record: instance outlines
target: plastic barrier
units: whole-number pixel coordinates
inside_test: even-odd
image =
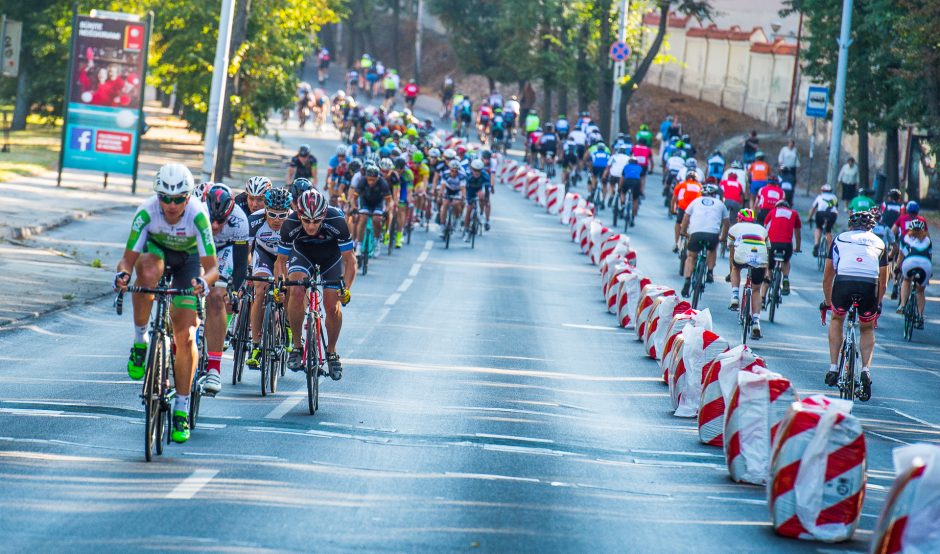
[[[599,264],[603,264],[608,256],[609,256],[622,245],[623,249],[619,251],[625,254],[625,253],[629,251],[629,237],[615,232],[614,232],[601,242],[599,253]]]
[[[731,477],[734,481],[762,485],[766,484],[769,474],[771,446],[779,424],[783,419],[789,407],[798,397],[790,382],[779,374],[757,366],[751,371],[741,371],[736,374],[737,381],[725,410],[723,435],[726,460]]]
[[[582,220],[581,224],[582,228],[579,231],[578,242],[581,252],[585,255],[590,255],[591,233],[593,228],[596,227],[599,229],[603,227],[603,224],[596,218],[592,216],[590,220]]]
[[[649,358],[657,360],[663,355],[662,345],[665,340],[665,336],[673,319],[676,315],[691,309],[691,304],[681,299],[677,296],[667,296],[658,298],[658,304],[652,311],[644,333],[644,350]],[[660,346],[657,348],[657,341]]]
[[[798,402],[792,403],[774,441],[768,489],[768,500],[773,528],[780,535],[827,542],[837,542],[850,539],[857,527],[861,517],[866,485],[866,445],[861,424],[850,412],[852,405],[851,401],[815,395]]]
[[[725,409],[725,403],[720,379],[724,374],[726,380],[732,377],[739,371],[751,371],[757,366],[766,367],[765,362],[748,347],[744,345],[740,345],[721,354],[703,369],[701,398],[698,416],[699,439],[702,443],[719,447],[723,447],[723,421]]]
[[[671,385],[670,374],[674,373],[682,359],[682,349],[676,350],[673,345],[681,336],[682,330],[688,325],[694,325],[710,330],[712,326],[711,312],[707,309],[700,311],[690,308],[675,315],[663,335],[662,343],[657,343],[657,350],[663,353],[660,366],[663,371],[663,380],[667,385]],[[679,406],[674,398],[673,410]]]
[[[576,244],[580,244],[580,234],[583,229],[582,225],[585,218],[593,218],[593,212],[587,208],[579,208],[574,209],[570,221],[571,238]]]
[[[529,167],[525,165],[521,165],[517,170],[512,179],[512,186],[515,191],[520,192],[524,191],[525,184],[527,176],[530,171]]]
[[[538,191],[538,182],[541,177],[539,172],[531,170],[527,175],[524,181],[524,193],[527,199],[534,199]]]
[[[871,553],[886,554],[906,553],[911,554],[924,554],[940,552],[940,446],[930,444],[918,443],[893,449],[894,468],[898,475],[893,484],[878,521],[871,544]]]
[[[629,251],[629,246],[625,241],[609,242],[609,241],[601,245],[602,253],[602,257],[599,266],[602,288],[611,281],[609,274],[612,268],[622,263],[627,263],[626,258]],[[614,245],[612,249],[609,248],[612,243]]]
[[[694,326],[687,326],[683,329],[684,341],[682,359],[682,365],[685,371],[685,375],[681,375],[677,370],[671,389],[676,396],[677,407],[674,413],[675,417],[696,417],[698,413],[702,391],[702,381],[704,372],[709,363],[722,353],[729,349],[729,342],[710,330]]]
[[[547,207],[548,197],[548,193],[547,188],[550,183],[547,177],[542,177],[538,183],[538,188],[536,196],[536,202],[539,206],[543,207]]]
[[[552,183],[546,185],[546,207],[548,214],[557,215],[561,213],[561,210],[563,201],[562,197],[563,191],[562,187],[556,184],[550,184]]]
[[[619,292],[618,279],[620,275],[634,272],[634,268],[626,263],[617,264],[608,274],[610,279],[603,285],[606,290],[605,296],[608,313],[617,313],[617,304]]]
[[[660,359],[667,352],[667,348],[666,344],[669,338],[678,335],[687,323],[694,322],[693,317],[700,321],[705,317],[709,322],[710,328],[710,312],[702,312],[691,309],[691,304],[685,301],[680,301],[671,314],[664,314],[664,319],[658,320],[655,330],[648,330],[650,337],[650,348],[658,354]]]
[[[676,294],[672,288],[665,286],[651,284],[644,287],[640,292],[636,310],[635,320],[637,340],[644,340],[646,323],[655,301],[660,296],[675,296]]]
[[[591,228],[589,255],[593,264],[599,265],[602,260],[601,255],[602,245],[606,240],[612,236],[617,235],[617,232],[607,227],[602,224],[599,229]]]
[[[562,203],[562,207],[560,213],[560,219],[562,224],[569,225],[575,209],[583,202],[583,200],[578,193],[567,192],[563,198]],[[586,207],[586,203],[585,201],[582,207]]]
[[[684,345],[684,338],[681,333],[670,340],[668,348],[665,350],[660,364],[663,371],[663,380],[669,388],[672,407],[673,412],[678,406],[679,397],[678,392],[675,388],[677,382],[685,373],[685,369],[682,360],[682,356]]]
[[[617,277],[618,284],[617,291],[617,315],[619,325],[624,328],[629,328],[636,325],[635,316],[641,290],[651,284],[650,280],[635,273],[625,273]]]

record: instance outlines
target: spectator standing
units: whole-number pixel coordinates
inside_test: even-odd
[[[673,119],[673,115],[667,115],[660,126],[659,133],[659,138],[660,142],[659,149],[659,159],[663,159],[664,150],[669,140]]]
[[[842,190],[842,197],[847,209],[850,202],[857,196],[859,179],[859,172],[854,157],[849,157],[846,164],[843,165],[838,175],[837,179],[841,186]]]
[[[749,164],[753,162],[759,149],[759,141],[756,130],[752,130],[750,134],[746,139],[744,143],[743,154],[743,160],[745,164]]]

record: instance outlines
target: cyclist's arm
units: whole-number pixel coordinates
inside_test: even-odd
[[[722,242],[726,240],[728,236],[729,224],[729,219],[725,218],[723,222],[721,227],[719,241]]]
[[[888,266],[884,265],[879,268],[878,292],[877,301],[879,305],[880,305],[886,292],[888,280]]]
[[[690,217],[688,213],[685,213],[680,228],[680,236],[687,236],[687,229],[690,221]]]
[[[831,306],[831,297],[833,282],[833,280],[836,274],[831,257],[827,259],[825,264],[822,287],[823,285],[824,302],[827,306]]]
[[[295,174],[295,170],[294,166],[290,165],[288,169],[287,177],[287,181],[286,181],[288,185],[293,182],[294,174]]]
[[[281,254],[279,253],[276,258],[274,270],[274,276],[277,280],[277,278],[286,278],[287,272],[287,254]]]
[[[119,273],[123,272],[128,274],[128,280],[133,271],[136,263],[141,253],[130,249],[126,249],[121,259],[118,263],[115,271]]]

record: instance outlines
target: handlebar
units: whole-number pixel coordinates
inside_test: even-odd
[[[123,299],[125,292],[157,295],[166,296],[183,296],[194,295],[194,288],[179,289],[160,287],[154,288],[134,286],[129,286],[124,290],[117,293],[114,304],[117,315],[122,315],[123,311]]]

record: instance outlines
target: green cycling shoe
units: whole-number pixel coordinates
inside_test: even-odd
[[[176,443],[186,443],[190,437],[190,431],[188,419],[188,415],[185,411],[177,410],[173,410],[173,428],[171,434],[171,440]]]
[[[146,357],[148,345],[145,343],[135,343],[132,348],[127,365],[127,371],[130,378],[134,380],[138,380],[142,379],[145,373],[145,369]]]
[[[256,369],[260,367],[261,361],[261,349],[257,346],[253,346],[250,355],[245,363],[247,367],[252,369]]]

